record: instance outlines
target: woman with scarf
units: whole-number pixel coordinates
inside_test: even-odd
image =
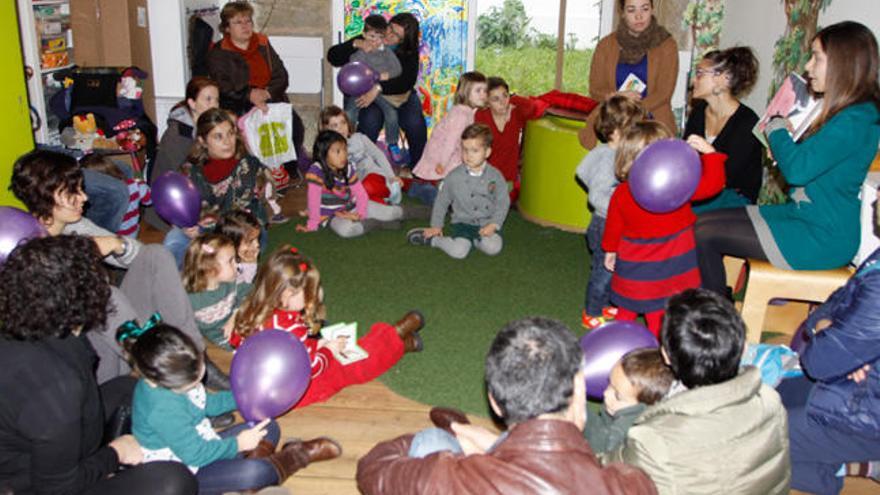
[[[659,25],[654,15],[654,0],[618,0],[620,20],[617,30],[600,40],[593,55],[589,79],[590,97],[601,102],[617,92],[639,100],[650,117],[664,124],[671,132],[676,133],[676,126],[671,107],[671,98],[675,88],[678,72],[678,50],[676,42],[665,28]],[[593,111],[587,119],[587,124],[579,134],[581,145],[590,150],[596,145],[597,139],[593,125],[598,113]]]
[[[271,45],[267,36],[254,30],[253,7],[246,1],[235,1],[225,4],[220,13],[220,29],[223,33],[223,38],[213,45],[207,56],[207,64],[210,77],[218,83],[220,91],[220,107],[232,111],[240,117],[254,107],[265,111],[268,103],[289,102],[286,93],[289,81],[288,73],[277,53]],[[292,108],[293,127],[292,138],[298,157],[307,162],[304,144],[304,126],[300,116]],[[272,178],[280,185],[286,184],[286,175]],[[277,173],[285,174],[280,168]]]

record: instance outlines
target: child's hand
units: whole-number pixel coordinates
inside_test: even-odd
[[[139,444],[133,435],[127,434],[119,437],[110,442],[108,446],[116,451],[119,463],[126,465],[136,465],[141,463],[143,459],[143,452]]]
[[[457,423],[452,423],[451,428],[460,444],[465,455],[478,454],[483,454],[497,441],[498,435],[493,433],[485,428],[473,425]]]
[[[847,378],[857,383],[861,383],[866,379],[871,368],[870,364],[866,364],[851,373],[847,375]]]
[[[239,452],[244,452],[252,450],[257,447],[260,441],[266,436],[267,432],[265,429],[271,419],[267,418],[262,421],[252,428],[245,430],[238,434],[236,438]]]
[[[440,228],[435,228],[431,227],[433,228],[427,228],[423,230],[424,235],[426,239],[429,239],[433,237],[442,235],[442,229]]]
[[[387,72],[382,72],[381,74],[380,72],[380,76],[379,80],[382,81],[386,81],[390,78],[390,74]]]
[[[445,169],[443,165],[438,163],[435,167],[435,171],[438,175],[442,175],[443,174]]]
[[[121,236],[110,235],[108,236],[100,236],[92,237],[97,246],[102,256],[108,256],[112,254],[119,255],[123,254],[125,251],[125,243]]]
[[[353,221],[360,221],[360,216],[357,212],[351,211],[337,211],[334,216],[341,218]]]
[[[496,233],[498,227],[495,223],[491,223],[484,226],[479,230],[479,234],[484,237],[490,236]]]
[[[198,224],[196,225],[191,227],[185,228],[182,229],[182,232],[190,239],[194,239],[200,234],[200,230],[201,228]]]
[[[309,230],[307,226],[302,224],[299,224],[295,225],[295,231],[298,232],[309,232]]]
[[[686,141],[691,147],[700,153],[704,154],[713,153],[717,150],[705,139],[701,136],[694,134],[688,136]]]
[[[232,334],[235,326],[235,322],[237,309],[230,317],[227,321],[223,326],[223,332],[224,338],[228,340]]]
[[[321,339],[318,344],[318,348],[326,348],[332,352],[342,354],[344,355],[344,351],[347,345],[348,337],[344,336],[340,336],[332,340],[325,339]]]
[[[615,268],[616,260],[616,253],[609,252],[605,254],[604,265],[608,271],[613,272]]]

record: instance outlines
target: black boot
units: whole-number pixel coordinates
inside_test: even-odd
[[[206,372],[203,382],[206,387],[216,391],[230,390],[231,387],[228,375],[221,370],[208,358],[207,354],[205,354],[205,360]]]

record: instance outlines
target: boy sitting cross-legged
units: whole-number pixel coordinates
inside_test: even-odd
[[[410,230],[407,234],[408,241],[415,245],[425,245],[441,249],[453,258],[461,259],[467,256],[472,245],[490,256],[498,254],[503,246],[500,230],[507,215],[510,204],[506,181],[501,173],[486,161],[491,154],[492,136],[491,130],[483,124],[471,124],[462,133],[462,157],[465,167],[454,168],[440,185],[431,216],[431,227]],[[447,211],[451,205],[452,209],[450,236],[444,236],[442,231]]]

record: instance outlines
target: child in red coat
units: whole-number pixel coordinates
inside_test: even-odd
[[[309,355],[311,367],[311,383],[295,408],[326,400],[348,385],[368,382],[378,377],[397,363],[405,352],[413,352],[422,350],[422,341],[419,332],[425,322],[420,312],[412,311],[394,326],[383,322],[375,323],[367,334],[358,340],[358,345],[369,355],[364,359],[344,365],[334,357],[334,353],[344,352],[346,345],[345,338],[330,340],[319,337],[325,313],[319,272],[312,262],[299,254],[295,247],[284,246],[271,255],[260,268],[255,279],[253,290],[243,304],[236,318],[234,334],[229,341],[235,348],[253,332],[265,329],[278,329],[295,334],[304,345]]]
[[[643,314],[652,333],[658,337],[666,300],[685,289],[700,287],[701,281],[697,261],[693,229],[696,218],[689,201],[677,209],[666,213],[654,213],[644,209],[636,202],[626,181],[630,169],[637,155],[652,142],[672,136],[660,122],[647,121],[636,124],[624,133],[618,148],[615,165],[620,184],[611,197],[602,245],[606,253],[605,262],[606,268],[613,273],[611,284],[611,302],[619,307],[617,320],[634,320],[638,314]],[[709,198],[719,193],[725,184],[724,164],[727,156],[719,152],[702,155],[702,176],[691,201]]]

